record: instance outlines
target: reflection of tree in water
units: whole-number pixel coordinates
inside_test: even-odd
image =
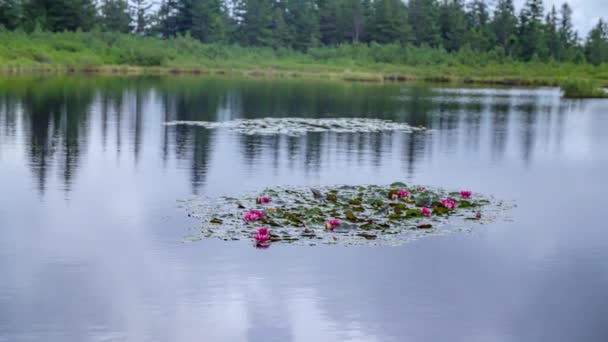
[[[522,152],[522,159],[526,164],[530,163],[532,156],[532,150],[534,146],[536,133],[535,130],[536,119],[538,114],[539,107],[536,101],[528,101],[517,106],[517,108],[520,113],[521,136],[520,141]]]
[[[39,192],[44,192],[48,170],[55,161],[62,177],[64,188],[69,191],[81,158],[82,146],[86,145],[87,125],[89,110],[94,97],[93,91],[89,88],[81,87],[78,82],[68,82],[57,84],[57,81],[44,81],[31,84],[27,87],[21,99],[23,110],[24,127],[28,141],[30,164],[32,171],[37,175]]]
[[[16,134],[17,130],[17,116],[19,101],[15,97],[5,93],[0,93],[0,127],[3,127],[3,132],[0,133],[0,137],[3,135],[9,138],[14,138]]]
[[[106,148],[108,132],[108,123],[110,119],[110,116],[113,112],[116,128],[116,144],[117,152],[120,152],[121,144],[121,120],[124,102],[124,88],[110,83],[102,83],[99,87],[99,94],[101,109],[101,122],[102,142],[104,150]]]
[[[195,82],[186,78],[184,83],[179,82],[175,83],[171,80],[166,84],[162,84],[157,90],[161,92],[160,97],[162,101],[163,118],[164,122],[177,120],[200,121],[214,121],[221,104],[226,95],[225,88],[220,84],[214,88],[215,81]],[[206,180],[211,142],[214,135],[212,131],[196,127],[180,126],[165,126],[163,134],[163,153],[165,160],[172,140],[177,160],[191,160],[191,182],[194,193],[198,193],[201,187],[205,184]]]
[[[133,144],[133,156],[136,164],[140,158],[148,125],[146,103],[159,103],[159,108],[150,108],[150,112],[158,113],[162,122],[178,120],[212,121],[259,117],[363,117],[388,119],[432,128],[434,132],[406,134],[391,132],[357,134],[335,133],[314,133],[298,137],[276,136],[247,136],[230,133],[225,137],[219,131],[187,126],[163,126],[161,133],[161,152],[164,166],[174,157],[178,163],[187,163],[194,193],[206,183],[211,149],[236,148],[240,155],[240,163],[251,168],[265,160],[276,173],[286,164],[289,170],[302,171],[306,174],[316,174],[336,163],[336,152],[353,168],[372,166],[379,168],[399,150],[402,166],[411,177],[419,160],[433,152],[433,146],[459,154],[458,141],[465,141],[466,153],[478,153],[484,135],[492,151],[492,158],[503,158],[507,145],[511,113],[517,113],[521,130],[521,156],[526,162],[530,160],[536,137],[535,125],[539,111],[554,111],[564,112],[568,108],[537,104],[542,95],[508,94],[488,100],[488,96],[452,93],[424,86],[394,85],[369,85],[334,83],[312,83],[301,81],[282,81],[264,82],[248,80],[219,80],[195,78],[58,78],[49,80],[30,80],[4,87],[0,84],[0,118],[5,138],[22,122],[30,166],[37,179],[39,189],[43,192],[51,167],[58,167],[65,190],[69,190],[77,171],[88,135],[89,109],[95,99],[99,98],[100,138],[105,152],[109,140],[115,139],[115,150],[117,154],[127,145]],[[217,146],[216,135],[234,146]],[[563,128],[564,115],[557,115],[557,126]],[[556,138],[559,142],[563,129],[559,129]],[[18,117],[22,107],[23,120]],[[487,126],[488,136],[482,133]]]
[[[142,136],[143,130],[142,126],[143,114],[143,108],[144,104],[147,99],[148,92],[140,86],[136,86],[134,90],[134,97],[135,103],[133,129],[133,138],[134,160],[136,164],[139,162],[140,153],[142,141]]]
[[[508,142],[508,132],[509,116],[511,112],[511,107],[510,102],[501,101],[493,104],[489,107],[492,114],[492,123],[489,130],[492,132],[491,143],[492,159],[496,161],[502,159]]]
[[[401,104],[393,99],[399,95],[399,86],[375,86],[329,82],[313,83],[287,80],[271,82],[263,82],[247,80],[242,82],[236,95],[240,97],[241,101],[239,101],[243,118],[276,117],[302,117],[306,118],[335,117],[357,117],[380,118],[401,121],[398,115]]]
[[[464,123],[465,145],[467,149],[474,152],[478,151],[480,139],[481,129],[482,114],[485,110],[485,106],[483,102],[479,100],[467,102],[464,108]]]
[[[264,147],[263,143],[267,137],[265,136],[249,135],[245,135],[238,138],[240,149],[240,154],[242,158],[245,165],[251,170],[259,161],[263,152]]]
[[[415,173],[416,165],[418,161],[418,157],[421,157],[428,153],[432,153],[432,149],[426,149],[427,143],[431,146],[432,140],[432,135],[422,132],[415,132],[405,136],[403,140],[404,142],[404,151],[402,152],[401,159],[403,166],[407,173],[408,177],[412,177]]]

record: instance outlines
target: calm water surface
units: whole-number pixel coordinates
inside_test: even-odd
[[[178,78],[31,77],[0,80],[0,341],[529,341],[608,341],[608,226],[605,221],[608,164],[608,101],[566,101],[553,89],[460,89],[418,86]],[[422,239],[397,248],[276,246],[264,251],[253,249],[249,242],[202,241],[188,244],[182,242],[196,223],[177,208],[177,199],[205,195],[232,195],[279,185],[389,183],[396,180],[458,189],[467,188],[517,202],[510,222],[498,222],[471,233]],[[315,133],[303,137],[245,136],[224,130],[164,126],[168,120],[220,120],[285,116],[302,117],[358,117],[381,118],[433,128],[430,133]]]

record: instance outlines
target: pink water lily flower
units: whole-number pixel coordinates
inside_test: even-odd
[[[472,195],[472,191],[466,190],[462,190],[464,191],[460,191],[460,194],[462,198],[466,199],[470,199]]]
[[[271,202],[271,198],[268,196],[264,196],[260,197],[255,201],[259,204],[267,204]]]
[[[426,187],[421,185],[417,187],[417,191],[420,192],[424,192],[426,189]]]
[[[402,190],[398,192],[398,196],[401,198],[404,198],[409,197],[409,192],[405,190]]]
[[[269,229],[265,227],[260,227],[262,228],[259,228],[254,237],[257,243],[260,244],[268,242],[270,239],[270,233]]]
[[[341,221],[337,219],[331,219],[333,220],[329,220],[326,224],[326,229],[328,230],[332,230],[340,226],[341,226]]]
[[[243,216],[244,220],[248,222],[253,222],[261,220],[264,218],[264,213],[260,211],[256,210],[252,210],[250,211]]]
[[[456,202],[453,200],[449,198],[446,198],[441,200],[441,204],[446,208],[450,210],[455,209],[456,207]]]
[[[429,208],[425,207],[424,207],[420,209],[422,210],[421,211],[424,216],[429,217],[430,217],[432,212]]]

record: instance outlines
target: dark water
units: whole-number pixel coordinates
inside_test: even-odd
[[[608,101],[564,101],[555,89],[443,89],[417,86],[175,78],[74,78],[7,78],[0,81],[0,341],[608,341],[608,226],[605,221],[608,164]],[[500,222],[468,234],[427,238],[396,248],[296,247],[282,245],[260,252],[246,242],[203,241],[189,244],[181,243],[193,224],[177,207],[176,199],[200,195],[227,195],[279,185],[388,183],[396,180],[477,191],[516,201],[512,222]],[[163,126],[163,122],[174,120],[223,120],[269,116],[383,118],[432,128],[431,133],[310,134],[304,137],[251,137],[220,130]]]

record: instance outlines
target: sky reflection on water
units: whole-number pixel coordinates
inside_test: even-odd
[[[608,237],[599,204],[604,201],[608,166],[608,101],[564,101],[554,89],[457,89],[404,85],[369,85],[299,81],[220,80],[195,78],[66,78],[22,78],[0,81],[0,271],[0,341],[189,341],[193,340],[356,341],[450,340],[455,341],[605,341],[608,334],[604,318],[608,313]],[[182,244],[194,224],[177,207],[176,199],[199,195],[224,195],[282,185],[389,183],[395,180],[477,191],[517,201],[512,223],[498,223],[471,234],[424,239],[398,248],[365,248],[276,246],[261,252],[245,242],[226,243],[212,240]],[[300,137],[275,136],[267,137],[245,136],[223,130],[164,126],[164,122],[175,120],[220,120],[281,116],[310,117],[374,117],[430,127],[430,133],[315,133]]]

